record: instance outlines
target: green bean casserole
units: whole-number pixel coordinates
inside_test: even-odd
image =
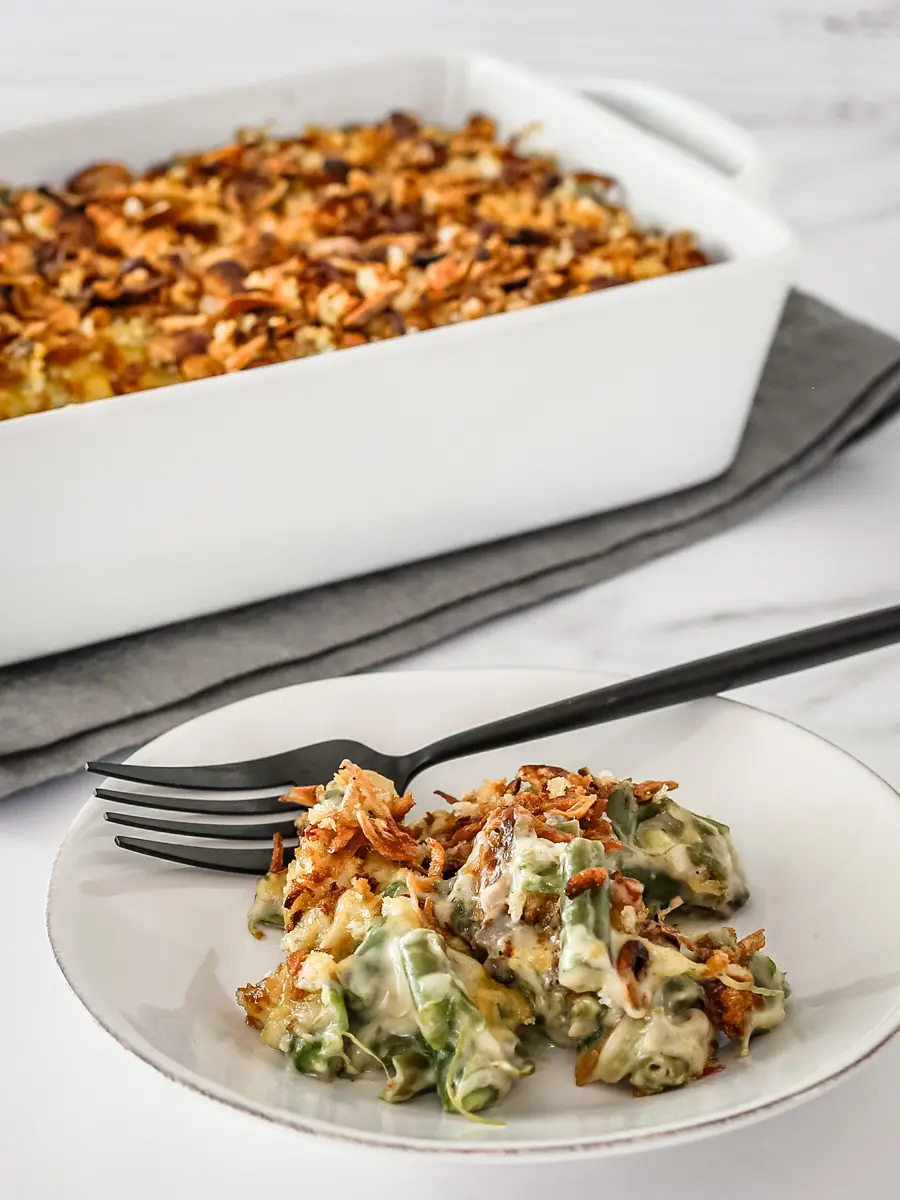
[[[638,1096],[678,1087],[721,1070],[720,1051],[730,1041],[745,1056],[751,1037],[781,1022],[789,989],[784,975],[765,953],[762,929],[741,938],[728,926],[689,937],[672,915],[725,919],[748,899],[745,878],[727,826],[682,808],[673,798],[675,781],[634,781],[547,766],[523,766],[512,780],[494,780],[409,824],[412,796],[399,796],[389,780],[345,761],[327,786],[294,789],[286,798],[309,806],[298,819],[299,845],[287,866],[278,836],[269,872],[258,883],[248,925],[257,938],[268,924],[282,929],[283,960],[262,982],[238,989],[237,1000],[266,1045],[285,1054],[298,1071],[327,1081],[375,1070],[387,1077],[381,1098],[395,1103],[435,1089],[445,1110],[471,1116],[493,1106],[533,1070],[531,1028],[573,1053],[575,1084],[628,1082]]]
[[[493,119],[474,113],[458,127],[446,128],[397,111],[379,122],[336,128],[311,127],[282,138],[263,130],[241,130],[231,144],[184,153],[142,171],[121,162],[94,162],[54,186],[0,187],[0,420],[317,355],[705,266],[710,260],[691,231],[643,229],[621,200],[615,179],[591,171],[563,169],[549,154],[525,152],[522,133],[502,140]]]

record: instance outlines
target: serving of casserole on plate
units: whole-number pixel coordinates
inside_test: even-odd
[[[789,987],[782,972],[763,951],[766,933],[759,928],[741,939],[730,925],[690,936],[680,925],[683,915],[728,918],[745,904],[750,892],[727,826],[686,809],[673,798],[676,781],[634,781],[545,765],[524,765],[509,779],[491,780],[407,825],[414,797],[398,795],[390,780],[345,761],[326,785],[293,789],[286,798],[308,806],[297,822],[299,845],[290,862],[277,833],[270,869],[259,881],[249,917],[250,933],[263,938],[265,925],[280,929],[283,960],[258,983],[239,988],[236,998],[264,1044],[285,1054],[298,1072],[327,1082],[375,1070],[387,1077],[380,1099],[399,1104],[434,1088],[446,1112],[472,1117],[501,1102],[536,1066],[525,1037],[534,1029],[573,1054],[576,1085],[629,1083],[637,1097],[685,1086],[725,1069],[720,1043],[730,1041],[746,1056],[752,1035],[771,1030],[784,1019]]]
[[[5,191],[0,219],[0,415],[0,474],[1,530],[10,570],[0,576],[0,665],[181,620],[584,516],[694,485],[723,472],[733,460],[790,277],[793,242],[788,232],[721,173],[606,105],[639,94],[657,126],[698,145],[728,138],[746,155],[738,130],[677,98],[615,81],[595,81],[600,104],[489,59],[412,58],[323,71],[283,81],[0,134]],[[115,575],[113,586],[95,586],[100,568]],[[341,487],[315,486],[336,470]],[[27,519],[12,517],[27,494]]]
[[[837,1083],[885,1044],[900,1028],[900,930],[893,904],[894,865],[900,849],[900,803],[894,790],[841,751],[777,718],[718,697],[433,768],[414,784],[415,809],[385,781],[346,764],[317,792],[295,860],[278,862],[256,891],[249,877],[183,867],[119,850],[100,801],[89,800],[59,850],[48,896],[48,929],[58,964],[82,1003],[119,1043],[169,1077],[221,1102],[304,1133],[433,1154],[552,1157],[622,1152],[704,1136],[779,1113]],[[298,727],[314,742],[348,731],[392,752],[612,681],[576,672],[467,670],[366,675],[311,683],[255,696],[188,722],[139,752],[138,762],[192,764],[272,754],[296,743]],[[866,862],[866,908],[829,901],[851,863]],[[607,764],[610,774],[520,763]],[[868,819],[853,821],[847,797]]]

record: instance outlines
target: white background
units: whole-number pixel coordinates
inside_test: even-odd
[[[780,171],[774,197],[781,212],[802,230],[817,234],[852,220],[881,218],[900,209],[900,0],[529,0],[151,0],[0,0],[0,127],[235,83],[287,76],[308,66],[415,50],[488,52],[573,82],[598,75],[639,77],[686,92],[757,130]]]
[[[410,49],[481,50],[560,75],[638,75],[691,93],[736,117],[753,122],[879,120],[900,118],[900,3],[857,0],[353,0],[127,0],[29,0],[19,5],[3,0],[3,123],[25,121],[36,111],[55,111],[62,96],[73,110],[94,107],[97,97],[123,99],[202,88],[209,82],[248,80],[288,73],[314,62]]]

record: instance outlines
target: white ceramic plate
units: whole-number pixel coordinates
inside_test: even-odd
[[[376,1079],[323,1084],[301,1076],[244,1025],[233,989],[265,974],[279,958],[277,936],[256,943],[247,932],[244,915],[254,892],[252,879],[172,866],[117,850],[97,802],[88,802],[62,845],[51,880],[47,924],[57,960],[70,985],[89,1011],[121,1044],[171,1078],[221,1101],[282,1124],[329,1137],[412,1150],[486,1156],[608,1153],[697,1137],[778,1112],[833,1084],[884,1044],[900,1026],[900,922],[897,917],[895,874],[900,855],[900,803],[894,790],[846,754],[782,720],[731,702],[712,699],[600,729],[582,731],[438,768],[416,781],[420,802],[437,786],[456,793],[490,776],[512,773],[521,762],[543,761],[681,781],[680,801],[729,823],[751,879],[752,899],[734,922],[743,933],[765,925],[772,954],[787,972],[794,990],[787,1022],[755,1041],[749,1060],[728,1059],[727,1071],[677,1092],[635,1101],[627,1089],[573,1086],[571,1055],[546,1047],[535,1071],[493,1115],[506,1122],[501,1128],[442,1114],[433,1094],[396,1107],[378,1101]],[[610,682],[599,675],[533,670],[381,674],[319,682],[257,696],[187,723],[158,739],[137,756],[138,761],[198,763],[268,754],[298,744],[345,733],[388,751],[404,751],[462,727]]]

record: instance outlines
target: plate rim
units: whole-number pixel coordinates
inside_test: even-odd
[[[493,1163],[506,1159],[551,1162],[577,1158],[596,1159],[686,1144],[766,1120],[824,1094],[861,1069],[900,1033],[900,1002],[889,1016],[887,1029],[878,1041],[821,1079],[770,1100],[733,1112],[698,1120],[685,1127],[522,1145],[508,1143],[458,1145],[436,1139],[348,1130],[316,1117],[301,1117],[260,1106],[184,1067],[174,1072],[164,1058],[144,1049],[139,1038],[130,1039],[101,1018],[82,995],[67,969],[53,933],[54,892],[59,885],[58,865],[71,839],[96,809],[96,797],[90,795],[71,821],[54,856],[49,878],[45,910],[45,928],[53,959],[70,992],[97,1025],[123,1049],[172,1082],[249,1117],[306,1136],[389,1153],[436,1156],[458,1161]],[[368,677],[440,678],[452,674],[504,676],[535,674],[575,678],[604,677],[613,683],[624,676],[604,669],[531,666],[474,667],[406,669],[364,673]],[[745,701],[717,694],[689,704],[714,702],[736,706],[787,726],[833,750],[856,765],[900,802],[900,790],[851,752],[794,720]],[[165,736],[229,708],[281,692],[294,691],[325,682],[351,683],[363,674],[324,677],[265,690],[193,716],[142,744],[124,761],[128,762]]]

